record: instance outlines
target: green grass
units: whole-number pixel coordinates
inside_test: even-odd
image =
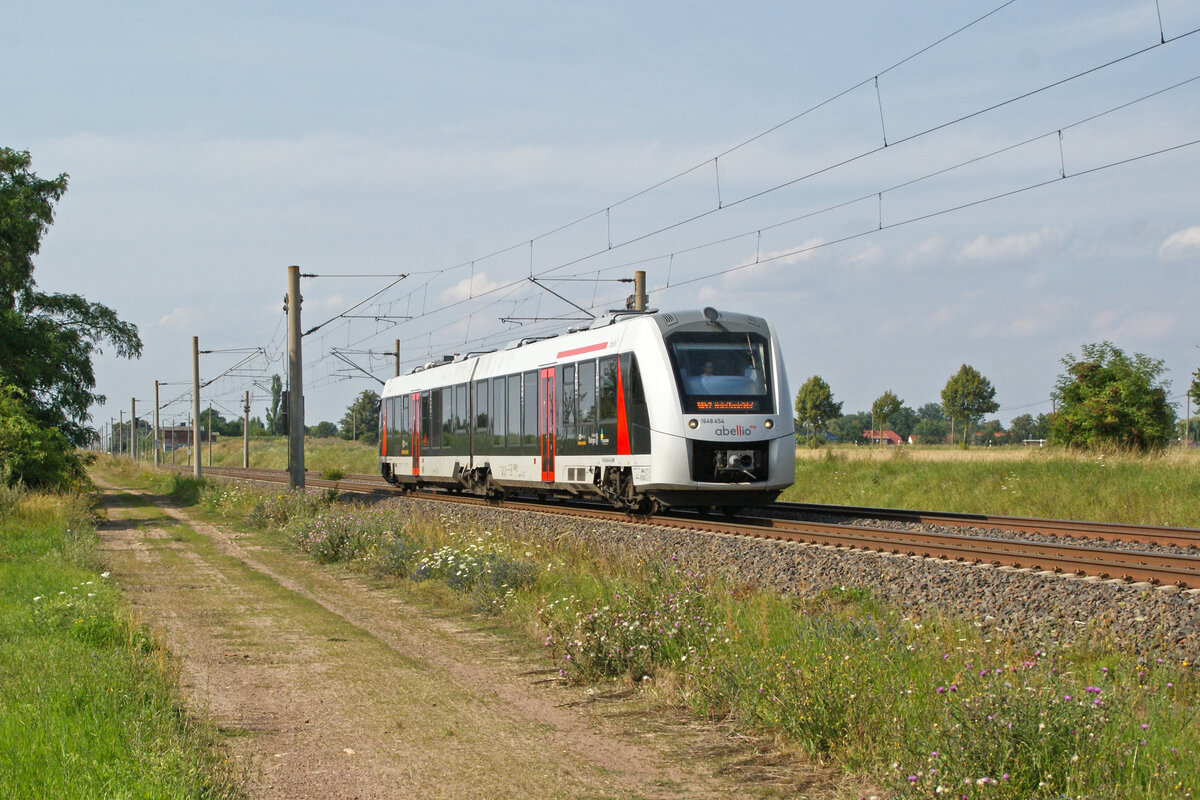
[[[378,474],[378,445],[333,438],[305,438],[305,469],[321,473],[337,471],[343,474]],[[276,436],[250,437],[250,464],[251,468],[286,469],[288,461],[288,443],[286,437]],[[212,466],[239,467],[243,465],[243,442],[240,436],[215,440],[212,449]],[[182,449],[175,452],[175,466],[190,464],[188,453]],[[201,455],[202,468],[209,465],[209,448],[204,444]],[[164,455],[164,464],[172,464],[170,453]]]
[[[539,642],[564,679],[646,685],[703,718],[732,721],[875,780],[897,796],[1169,798],[1200,787],[1200,728],[1195,711],[1200,679],[1195,665],[1135,657],[1088,645],[1046,653],[1014,640],[984,637],[972,626],[944,618],[915,622],[878,603],[863,588],[845,587],[803,600],[731,585],[660,562],[645,563],[595,553],[582,540],[536,541],[511,532],[462,528],[386,507],[334,503],[326,498],[211,485],[202,492],[201,506],[275,530],[320,562],[338,562],[400,579],[396,585],[412,599],[469,613],[484,613],[511,632]]]
[[[1118,522],[1200,528],[1200,454],[1173,454],[1161,456],[1082,454],[1050,449],[976,448],[965,452],[957,449],[869,448],[826,449],[822,455],[802,454],[796,465],[796,483],[780,498],[791,501]]]
[[[236,798],[241,796],[233,769],[216,746],[215,732],[187,714],[178,694],[176,666],[168,654],[131,617],[118,589],[109,582],[96,554],[96,537],[84,499],[78,496],[33,495],[20,499],[0,519],[0,798]]]

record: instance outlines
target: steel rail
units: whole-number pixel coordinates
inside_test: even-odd
[[[553,504],[505,500],[504,508],[644,524],[853,549],[1070,574],[1186,588],[1200,586],[1200,556],[1106,547],[1089,544],[1055,543],[931,531],[919,531],[814,522],[771,517],[740,517],[718,520],[695,513],[669,512],[646,517],[614,509],[588,508],[567,503]],[[439,491],[407,492],[372,476],[354,475],[336,481],[313,476],[305,485],[375,495],[405,495],[422,499],[484,505],[495,504],[487,498]],[[244,470],[240,468],[208,468],[209,474],[281,483],[287,483],[287,472],[277,470]],[[879,517],[891,519],[903,513],[881,508]],[[853,509],[862,517],[868,509]],[[978,515],[960,515],[964,519]]]
[[[1200,529],[1107,522],[1028,518],[985,514],[893,509],[800,503],[777,502],[773,507],[783,511],[851,518],[863,517],[899,522],[941,525],[951,527],[989,528],[1008,531],[1020,531],[1050,535],[1155,545],[1170,545],[1195,548],[1200,546]]]

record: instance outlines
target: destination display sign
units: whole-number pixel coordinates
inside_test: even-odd
[[[761,409],[761,401],[757,399],[741,398],[737,399],[692,399],[692,411],[703,412],[717,411],[750,413],[757,412]]]

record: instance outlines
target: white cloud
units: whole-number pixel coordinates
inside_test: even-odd
[[[906,267],[921,266],[944,259],[949,249],[947,240],[943,237],[935,236],[919,243],[902,252],[897,260],[899,264]]]
[[[1093,324],[1100,338],[1118,343],[1129,339],[1159,341],[1171,338],[1177,329],[1177,319],[1174,313],[1141,312],[1125,315],[1109,311],[1097,314],[1093,320]]]
[[[446,303],[458,302],[493,290],[499,287],[498,283],[489,279],[486,272],[479,272],[462,280],[441,292],[439,296],[442,301]]]
[[[1160,260],[1167,261],[1184,260],[1200,256],[1200,226],[1195,226],[1172,233],[1160,246],[1158,253]]]
[[[168,314],[160,318],[157,323],[159,327],[167,328],[172,330],[194,332],[199,328],[205,317],[198,309],[183,307],[177,307]]]
[[[1034,232],[1013,234],[996,238],[985,235],[981,235],[964,246],[959,253],[962,258],[971,261],[993,261],[1018,258],[1027,258],[1060,249],[1066,241],[1066,231],[1056,228],[1045,228]]]

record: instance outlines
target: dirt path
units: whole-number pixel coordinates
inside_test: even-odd
[[[834,789],[830,775],[776,766],[777,758],[731,736],[650,717],[632,703],[593,703],[584,690],[553,685],[516,644],[466,622],[409,605],[368,577],[318,565],[263,543],[255,534],[223,530],[196,520],[156,495],[102,486],[108,520],[99,531],[112,576],[124,586],[138,614],[161,633],[183,660],[184,682],[192,702],[211,716],[225,733],[234,756],[246,766],[251,794],[257,798],[719,798],[792,795],[827,796]]]

